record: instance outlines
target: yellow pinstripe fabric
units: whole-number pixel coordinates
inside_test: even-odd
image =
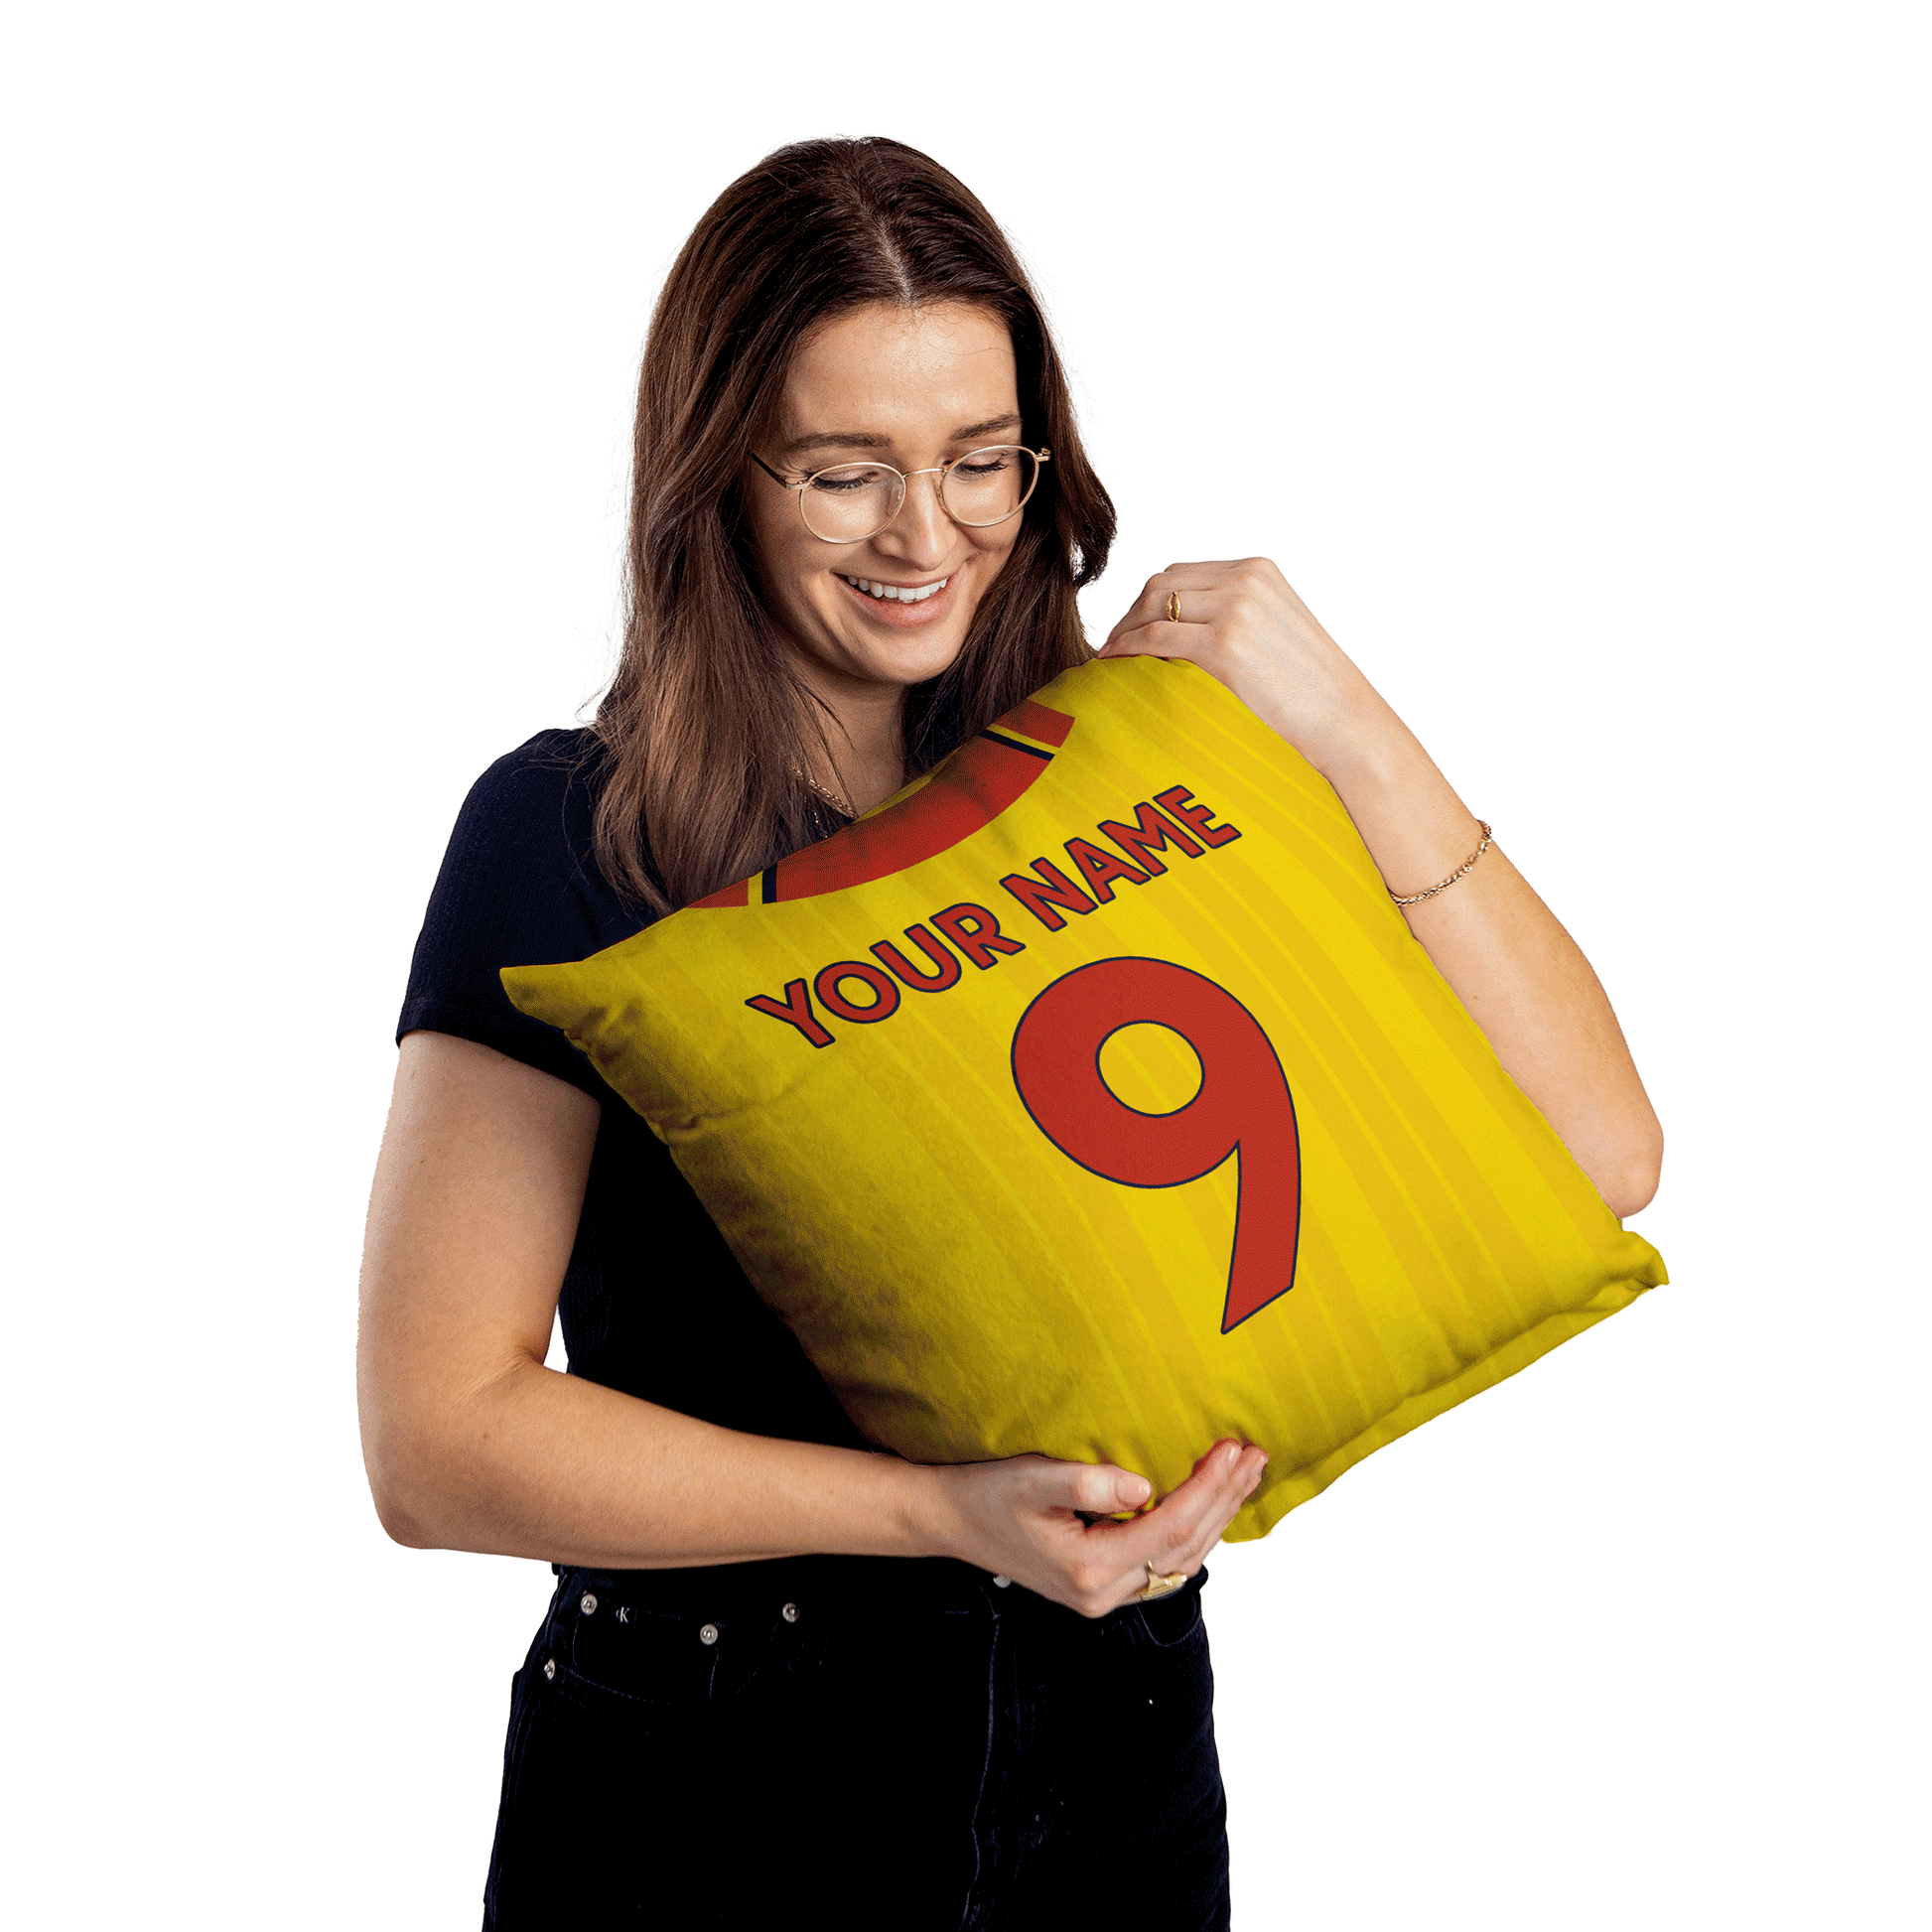
[[[1024,1452],[1118,1460],[1169,1490],[1216,1436],[1242,1436],[1270,1449],[1268,1474],[1229,1535],[1256,1537],[1366,1453],[1514,1371],[1666,1279],[1656,1251],[1618,1225],[1415,943],[1332,788],[1213,679],[1187,665],[1135,657],[1080,667],[1037,695],[1074,726],[1017,802],[946,850],[888,876],[797,900],[689,908],[589,961],[504,972],[516,1005],[566,1031],[665,1140],[748,1271],[867,1435],[913,1459],[956,1461]],[[1171,961],[1218,983],[1261,1023],[1287,1075],[1301,1141],[1301,1236],[1294,1286],[1223,1334],[1238,1159],[1181,1185],[1125,1185],[1088,1171],[1047,1140],[1015,1091],[1014,1031],[1036,994],[1087,961],[1132,956]],[[905,991],[891,1018],[857,1026],[820,1014],[836,1043],[815,1049],[794,1027],[745,1005],[871,947],[961,901],[988,908],[1023,949],[939,992]],[[1062,847],[1177,785],[1241,836],[1192,858],[1165,851],[1166,870],[1050,932],[997,883],[1044,856],[1072,874]],[[1143,1027],[1114,1035],[1100,1053],[1105,1077],[1127,1104],[1158,1114],[1186,1101],[1199,1068],[1172,1034]]]

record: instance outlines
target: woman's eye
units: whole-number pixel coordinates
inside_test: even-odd
[[[881,482],[881,472],[870,468],[861,468],[822,474],[811,481],[811,486],[814,490],[826,493],[847,493],[876,486]]]
[[[975,463],[962,462],[954,466],[955,473],[967,480],[977,480],[996,475],[1009,467],[1009,460],[1003,457]]]

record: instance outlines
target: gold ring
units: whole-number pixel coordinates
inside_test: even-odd
[[[1137,1592],[1138,1599],[1144,1601],[1155,1600],[1178,1589],[1188,1581],[1182,1572],[1164,1575],[1157,1572],[1149,1560],[1146,1565],[1149,1582],[1146,1587]]]
[[[1177,591],[1171,591],[1167,603],[1166,611],[1167,621],[1177,624],[1181,621],[1179,612],[1178,595]]]

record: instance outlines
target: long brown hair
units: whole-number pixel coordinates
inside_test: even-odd
[[[907,692],[903,727],[908,777],[919,773],[1031,692],[1088,656],[1074,593],[1103,569],[1116,526],[1112,502],[1085,460],[1062,367],[1028,278],[1000,229],[969,190],[930,158],[895,140],[876,138],[807,141],[776,151],[729,187],[700,220],[670,272],[652,318],[638,382],[622,656],[594,724],[605,776],[595,820],[595,859],[614,887],[655,910],[665,911],[757,871],[828,829],[824,811],[800,775],[825,741],[823,712],[791,667],[757,593],[740,485],[747,448],[775,420],[791,357],[813,328],[863,305],[970,303],[1001,317],[1014,341],[1025,441],[1052,448],[1006,565],[980,602],[961,652],[944,674]]]

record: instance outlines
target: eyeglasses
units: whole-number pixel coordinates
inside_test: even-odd
[[[909,477],[889,465],[869,462],[845,464],[789,482],[753,452],[753,459],[779,486],[795,491],[805,525],[813,535],[828,542],[851,543],[867,540],[890,526],[903,505]],[[1040,466],[1051,460],[1048,447],[1034,451],[1019,445],[998,445],[977,449],[946,464],[908,475],[935,474],[939,504],[953,521],[968,528],[992,527],[1017,515],[1035,489]]]

